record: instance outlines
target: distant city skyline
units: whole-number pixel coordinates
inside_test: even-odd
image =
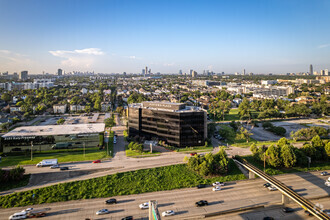
[[[102,73],[139,73],[147,66],[154,73],[177,73],[181,70],[188,74],[192,69],[201,75],[205,69],[217,73],[223,72],[232,74],[246,70],[245,74],[251,73],[258,74],[264,73],[283,74],[293,72],[306,72],[330,69],[330,1],[291,0],[265,1],[253,0],[249,1],[237,0],[231,1],[201,0],[197,1],[187,0],[167,0],[159,1],[143,0],[139,1],[127,0],[100,0],[96,1],[86,0],[51,0],[47,1],[37,0],[0,0],[1,25],[0,46],[0,72],[19,73],[26,70],[31,74],[41,74],[45,72],[60,75],[59,69],[68,72],[76,71]]]

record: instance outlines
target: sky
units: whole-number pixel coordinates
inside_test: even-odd
[[[309,65],[313,64],[315,72],[330,67],[330,0],[211,0],[54,0],[0,0],[0,72],[10,71],[9,73],[27,70],[32,74],[40,74],[44,71],[53,74],[60,68],[67,72],[74,71],[93,71],[101,73],[140,73],[146,65],[153,72],[169,73],[188,72],[190,68],[201,74],[204,70],[229,73],[240,72],[245,68],[247,73],[252,72],[256,74],[265,73],[284,74],[290,72],[309,72]]]

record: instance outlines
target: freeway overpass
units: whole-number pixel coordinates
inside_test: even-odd
[[[312,203],[306,199],[304,198],[281,182],[275,178],[265,173],[259,169],[252,165],[248,163],[245,159],[241,159],[236,157],[235,159],[233,158],[235,162],[239,164],[243,167],[250,171],[277,188],[282,194],[282,200],[284,204],[288,197],[297,203],[304,209],[315,216],[316,217],[321,220],[330,220],[330,217]]]

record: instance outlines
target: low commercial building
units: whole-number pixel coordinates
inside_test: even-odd
[[[152,102],[146,102],[131,104],[128,108],[128,121],[129,135],[133,137],[136,136],[143,137],[150,140],[154,138],[167,142],[169,145],[178,147],[195,146],[201,146],[205,144],[205,140],[207,137],[207,113],[201,108],[193,106],[187,106],[182,103],[160,102],[150,101]]]
[[[53,111],[56,115],[58,113],[62,114],[66,113],[67,109],[67,105],[65,104],[55,104],[57,105],[53,105]]]
[[[31,150],[31,144],[33,145],[32,149],[40,151],[47,150],[51,150],[53,146],[59,145],[58,148],[77,148],[90,147],[94,147],[98,146],[100,139],[100,133],[104,133],[105,125],[103,122],[98,124],[85,124],[63,125],[39,126],[29,126],[19,127],[9,132],[2,136],[1,145],[2,143],[3,152],[26,151]]]

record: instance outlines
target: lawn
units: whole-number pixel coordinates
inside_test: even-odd
[[[245,177],[236,166],[234,162],[230,159],[229,166],[229,175],[210,178],[204,178],[189,169],[186,164],[175,165],[127,172],[115,174],[87,180],[63,183],[43,188],[36,189],[28,191],[16,193],[0,197],[0,203],[2,208],[17,207],[38,204],[73,200],[110,197],[121,195],[127,195],[175,189],[193,187],[201,183],[210,184],[215,181],[231,181],[245,179]],[[33,194],[35,194],[35,199],[31,198]]]
[[[31,157],[29,153],[25,155],[13,156],[2,157],[2,161],[0,163],[0,167],[13,166],[17,165],[21,165],[36,164],[42,160],[47,159],[55,159],[57,158],[59,163],[68,162],[93,160],[106,158],[106,152],[103,150],[99,150],[99,148],[87,148],[85,151],[85,155],[84,157],[83,150],[79,148],[79,149],[66,150],[66,151],[61,150],[47,151],[39,153],[34,153],[33,155],[33,159],[31,162]]]
[[[230,110],[228,114],[225,114],[225,120],[223,121],[235,121],[240,120],[240,117],[238,113],[239,112],[238,108],[234,108],[230,109]],[[251,111],[252,117],[253,118],[257,118],[259,114],[259,112],[255,111]]]
[[[205,146],[207,147],[203,146],[190,147],[182,148],[177,148],[176,151],[179,152],[191,153],[196,152],[209,152],[213,150],[213,146],[212,145],[210,146]]]
[[[0,192],[3,191],[25,186],[29,183],[30,175],[29,173],[28,175],[24,175],[23,179],[18,182],[17,181],[13,181],[5,183],[1,183],[0,186]]]
[[[133,151],[135,150],[126,149],[125,152],[127,157],[146,157],[159,156],[160,154],[160,152],[155,152],[151,153],[150,151],[145,151],[141,153],[142,152]]]

